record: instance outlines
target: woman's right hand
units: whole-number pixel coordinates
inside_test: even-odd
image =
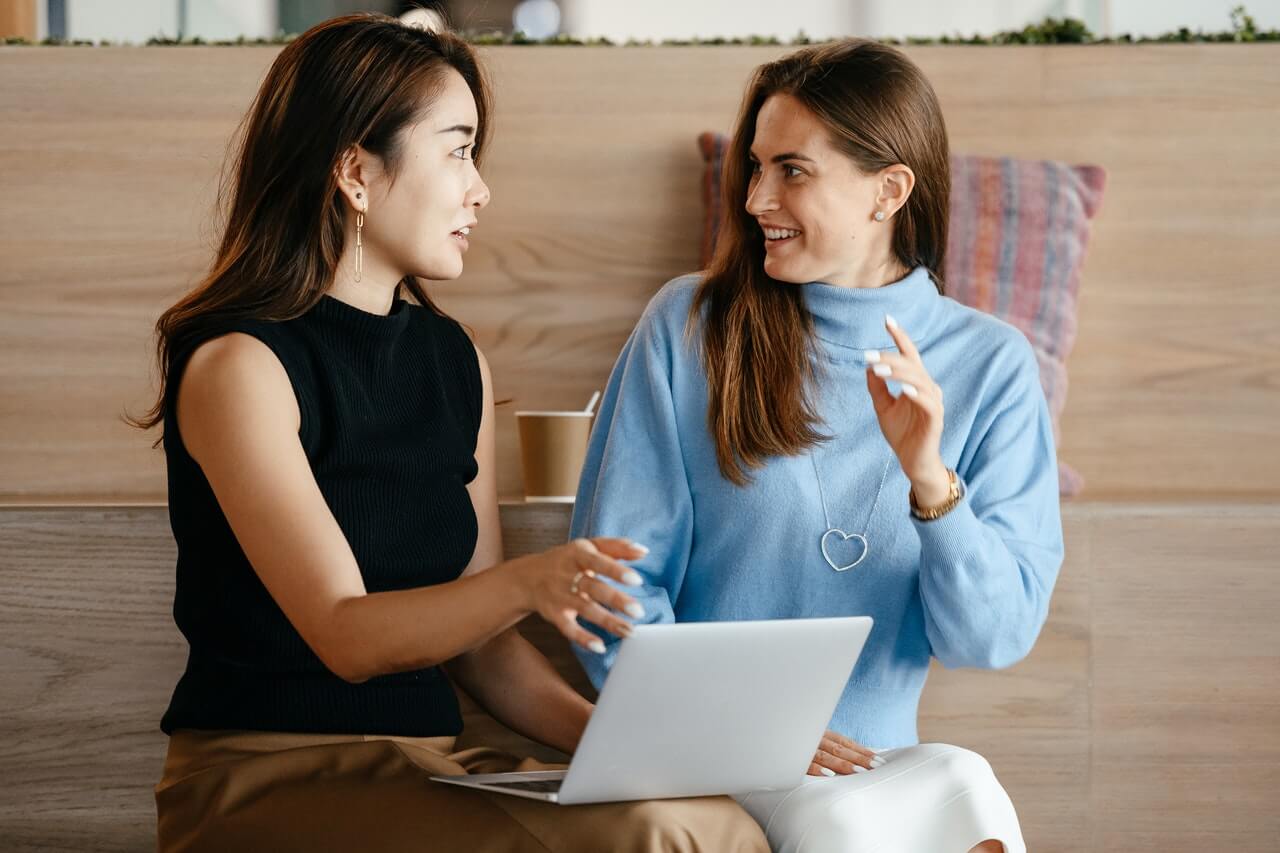
[[[644,612],[637,600],[601,580],[606,577],[628,586],[640,586],[643,582],[639,574],[617,560],[639,559],[648,553],[649,549],[625,539],[599,537],[591,539],[577,539],[565,545],[517,560],[530,609],[535,611],[573,642],[596,653],[603,653],[606,647],[597,636],[584,629],[577,621],[578,616],[623,639],[631,634],[631,624],[614,613],[621,610],[633,618],[643,618]]]

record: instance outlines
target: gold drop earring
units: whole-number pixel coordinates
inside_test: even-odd
[[[364,219],[364,210],[357,211],[357,218],[356,247],[357,253],[355,269],[355,281],[360,283],[362,275],[362,230]],[[362,199],[362,193],[356,193],[356,199]]]

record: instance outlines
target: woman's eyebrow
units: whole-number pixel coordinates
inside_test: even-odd
[[[787,160],[799,160],[809,162],[816,162],[811,158],[796,152],[787,152],[776,155],[770,159],[772,163],[780,163]],[[748,152],[750,157],[757,160],[759,159],[753,150]]]
[[[459,132],[469,136],[474,135],[476,129],[472,126],[459,124],[438,131],[439,134],[442,134],[454,132]]]

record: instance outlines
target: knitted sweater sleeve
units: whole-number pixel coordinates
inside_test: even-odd
[[[645,581],[643,588],[625,588],[645,609],[644,624],[674,622],[673,603],[677,598],[687,569],[693,533],[693,507],[677,429],[671,379],[673,352],[679,341],[672,339],[673,314],[680,313],[667,294],[660,293],[644,314],[619,355],[606,386],[584,464],[571,529],[573,537],[627,537],[651,549],[648,555],[632,564]],[[616,656],[618,639],[587,624],[606,642],[606,652],[600,655],[574,647],[591,680],[599,688]]]
[[[1058,495],[1057,466],[1052,427],[1033,353],[1024,338],[1006,353],[1007,377],[993,384],[985,412],[967,442],[959,474],[966,486],[966,497],[946,515],[930,522],[911,517],[921,545],[920,588],[926,631],[934,655],[947,667],[1003,668],[1028,655],[1046,619],[1050,597],[1064,554]]]

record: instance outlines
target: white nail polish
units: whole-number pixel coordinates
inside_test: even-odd
[[[853,773],[864,773],[869,772],[867,768],[860,765],[853,765]]]
[[[871,764],[873,768],[878,768],[884,764],[884,759],[877,755],[871,759]]]
[[[864,353],[864,358],[866,362],[872,364],[880,362],[881,358],[881,353],[877,350],[866,350]]]
[[[832,777],[836,775],[834,771],[829,768],[823,766],[819,768],[821,773],[825,776]]]
[[[589,642],[588,648],[592,651],[598,654],[604,654],[606,650],[604,643],[598,639]]]
[[[893,329],[898,329],[898,324],[895,318],[890,314],[885,314],[885,323],[888,328]]]
[[[876,364],[873,368],[873,373],[877,376],[884,378],[892,375],[892,370],[890,366],[886,364]]]
[[[624,607],[624,611],[632,618],[639,619],[644,618],[645,612],[642,606],[639,603],[633,602],[628,604]]]
[[[623,575],[623,579],[624,583],[631,586],[643,586],[643,580],[639,574],[633,571],[629,571]]]
[[[918,390],[912,385],[907,383],[903,383],[902,388],[902,392],[908,397],[914,399],[918,397]]]
[[[640,551],[644,555],[650,554],[650,549],[644,545],[633,541],[629,543],[636,550]]]

